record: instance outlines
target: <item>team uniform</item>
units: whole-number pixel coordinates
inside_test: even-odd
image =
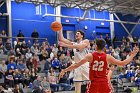
[[[91,81],[91,84],[90,82],[89,86],[87,90],[87,93],[112,93],[110,85],[110,81],[108,80],[107,73],[108,75],[107,71],[108,65],[106,59],[106,54],[104,53],[100,53],[94,52],[92,53],[93,59],[93,60],[90,64],[90,68],[89,72],[90,70],[89,74],[90,73],[89,77]]]
[[[86,62],[86,63],[82,65],[74,70],[74,76],[73,80],[76,81],[82,81],[89,80],[89,62]],[[73,49],[74,53],[74,62],[77,63],[78,62],[86,56],[89,52],[88,46],[87,48],[82,49],[84,50]],[[74,42],[72,43],[75,45],[80,43]],[[82,43],[83,43],[83,41],[79,42]]]

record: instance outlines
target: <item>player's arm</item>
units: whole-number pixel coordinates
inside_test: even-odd
[[[107,54],[107,62],[121,66],[124,66],[132,61],[134,56],[138,53],[139,49],[138,47],[134,47],[133,51],[131,53],[130,57],[122,61],[118,60],[111,56],[112,55]]]
[[[64,74],[68,71],[74,70],[75,69],[87,62],[91,62],[93,58],[92,54],[90,53],[88,54],[79,62],[72,65],[65,69],[61,71],[60,76],[59,78],[63,77]]]
[[[72,48],[73,50],[73,48],[76,49],[82,50],[83,49],[89,46],[90,42],[89,44],[89,40],[85,39],[82,43],[74,45],[70,44],[68,44],[61,42],[59,44],[60,46],[65,47]]]
[[[62,30],[58,32],[59,37],[59,41],[64,43],[72,45],[72,42],[69,40],[65,38],[64,38]]]
[[[112,77],[112,76],[114,69],[114,65],[113,65],[109,68],[108,77],[109,81]]]

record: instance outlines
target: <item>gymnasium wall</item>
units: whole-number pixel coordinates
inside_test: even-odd
[[[120,23],[114,23],[114,31],[116,36],[120,39],[123,37],[121,36],[123,36],[127,37],[128,35],[128,34]],[[127,15],[117,14],[117,15],[121,21],[135,22],[139,22],[138,21],[140,17],[139,16]],[[138,39],[140,35],[139,31],[140,27],[140,25],[128,24],[124,24],[124,25],[128,30],[130,33],[135,26],[136,26],[136,27],[131,35],[134,37],[135,35]],[[114,19],[117,20],[117,19],[114,15]]]
[[[67,24],[71,24],[71,30],[73,25],[73,29],[75,29],[75,31],[79,29],[83,30],[85,32],[86,36],[86,38],[91,39],[89,40],[93,40],[96,36],[99,37],[101,33],[104,37],[107,32],[109,35],[110,31],[110,23],[108,22],[94,21],[88,20],[78,21],[77,19],[71,18],[63,18],[61,19],[63,26],[64,24],[66,29],[67,25]],[[62,15],[67,16],[78,17],[82,17],[84,13],[84,11],[78,8],[69,8],[63,7],[61,8],[62,14]],[[90,18],[103,19],[109,19],[110,17],[109,18],[109,13],[106,11],[102,12],[98,12],[94,10],[90,10],[87,15],[86,18]],[[87,26],[87,30],[85,30],[85,26]],[[66,21],[69,20],[69,22]],[[102,23],[104,24],[101,24]]]
[[[7,33],[7,17],[5,16],[0,16],[0,34],[2,30],[5,30]],[[1,14],[6,13],[6,4],[4,4],[4,6],[3,4],[1,8],[0,6],[0,13],[3,13]]]
[[[41,13],[37,14],[36,13],[38,12],[36,7],[34,4],[30,3],[22,3],[18,4],[14,2],[12,2],[12,35],[15,36],[18,34],[18,30],[22,30],[23,33],[26,37],[30,37],[33,30],[36,29],[39,34],[41,38],[43,38],[47,37],[50,43],[56,43],[57,39],[56,38],[56,33],[51,30],[50,28],[50,24],[54,21],[55,21],[55,17],[42,17],[46,12],[49,14],[55,14],[55,9],[49,5],[42,5],[37,7],[41,8],[39,12]],[[103,22],[102,21],[103,25],[101,25],[101,21],[80,21],[80,22],[73,18],[61,18],[61,20],[63,27],[65,38],[66,36],[66,30],[75,31],[79,29],[83,30],[85,33],[87,38],[91,40],[95,38],[95,35],[99,36],[101,34],[105,35],[106,33],[110,33],[110,26],[109,22]],[[62,7],[61,10],[61,14],[65,16],[67,16],[82,17],[84,12],[84,11],[78,8],[70,8]],[[99,12],[92,10],[90,10],[86,17],[89,18],[105,19],[109,19],[109,13],[105,11],[103,12]],[[85,26],[87,26],[87,30],[84,29]],[[66,20],[69,20],[69,22],[66,22]]]

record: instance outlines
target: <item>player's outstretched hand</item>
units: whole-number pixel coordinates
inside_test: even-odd
[[[131,56],[134,56],[132,57],[136,56],[136,55],[139,51],[139,49],[136,45],[133,49],[132,53],[131,51]]]
[[[59,77],[59,81],[61,77],[62,79],[65,73],[65,71],[63,69],[60,73]]]

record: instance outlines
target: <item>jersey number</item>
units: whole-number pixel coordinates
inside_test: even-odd
[[[103,61],[97,62],[99,61],[94,61],[93,70],[98,71],[103,71],[104,62]]]

